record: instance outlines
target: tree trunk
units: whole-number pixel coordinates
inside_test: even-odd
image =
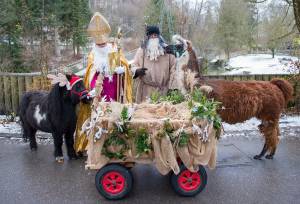
[[[74,43],[74,41],[72,45],[73,45],[73,55],[75,58],[76,54],[76,47]]]
[[[299,32],[300,32],[300,4],[299,0],[293,0],[293,7],[295,19],[296,25]]]
[[[271,49],[272,53],[272,58],[276,57],[275,56],[275,49],[273,48]]]
[[[78,44],[76,47],[77,52],[77,56],[81,55],[80,54],[80,46]]]
[[[54,40],[55,54],[56,57],[60,57],[60,53],[59,40],[58,28],[56,27],[55,26],[54,33]]]
[[[227,47],[225,50],[226,58],[228,61],[230,58],[230,51]]]

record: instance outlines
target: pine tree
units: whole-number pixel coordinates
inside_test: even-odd
[[[250,52],[251,52],[253,48],[257,47],[257,43],[256,41],[258,33],[258,25],[259,21],[258,16],[258,9],[256,4],[249,2],[247,2],[246,9],[247,14],[245,28],[244,37],[246,45],[249,48]]]
[[[148,25],[154,25],[159,26],[161,31],[161,35],[166,39],[164,40],[170,41],[171,35],[175,34],[174,33],[175,27],[174,23],[175,21],[175,17],[172,13],[170,9],[166,6],[164,0],[150,0],[150,1],[145,11],[145,23]]]
[[[79,54],[79,50],[80,46],[84,46],[87,42],[86,29],[91,16],[91,14],[88,5],[88,1],[86,0],[65,0],[63,6],[62,5],[63,12],[59,15],[59,19],[61,23],[60,32],[61,39],[67,41],[71,40],[73,45],[74,53],[75,54]]]
[[[230,57],[230,53],[234,50],[242,47],[247,44],[249,31],[249,11],[247,6],[247,2],[242,1],[228,0],[222,0],[220,5],[219,16],[216,35],[218,40],[218,44],[225,52],[227,59],[231,58]]]
[[[5,0],[5,7],[1,8],[0,15],[0,57],[1,61],[0,66],[0,71],[7,71],[12,72],[10,71],[16,72],[23,71],[21,65],[22,67],[22,56],[21,56],[23,48],[21,44],[20,38],[22,30],[19,19],[17,17],[17,6],[15,0]]]

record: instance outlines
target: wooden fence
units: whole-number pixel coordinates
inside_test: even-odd
[[[27,91],[32,90],[45,90],[49,89],[49,81],[41,76],[39,73],[0,73],[0,114],[17,113],[22,94]],[[213,79],[221,79],[237,81],[242,80],[259,80],[268,81],[274,78],[286,78],[290,75],[208,75],[204,78]],[[294,104],[300,104],[300,82],[294,82],[295,93],[297,93],[295,97],[296,103]]]
[[[43,77],[38,73],[0,73],[0,114],[4,114],[17,113],[18,108],[21,100],[21,98],[24,92],[32,90],[45,90],[49,89],[50,84],[48,80]]]

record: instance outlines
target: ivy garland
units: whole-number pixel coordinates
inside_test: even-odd
[[[156,103],[165,102],[169,102],[173,104],[173,105],[181,103],[185,101],[185,96],[178,90],[171,90],[173,91],[169,91],[166,96],[161,96],[159,92],[157,91],[152,92],[150,96],[151,103],[158,104]]]
[[[124,106],[121,112],[121,116],[120,117],[123,122],[127,122],[129,119],[128,112],[128,108],[125,106]]]
[[[185,96],[178,90],[171,90],[173,91],[169,91],[166,96],[162,96],[161,99],[161,101],[167,101],[172,103],[173,105],[181,103],[185,101]]]
[[[125,157],[125,153],[128,149],[128,146],[126,142],[123,138],[119,137],[118,132],[115,128],[106,140],[105,141],[102,150],[102,154],[111,159],[124,159]],[[108,150],[108,146],[109,148],[111,146],[122,146],[119,152],[113,152]]]
[[[158,131],[157,137],[160,138],[161,138],[167,135],[167,137],[168,135],[172,143],[174,143],[176,139],[175,133],[174,135],[175,130],[171,123],[170,122],[169,118],[168,120],[165,120],[164,123],[163,128],[159,133]]]
[[[138,154],[149,153],[152,149],[152,147],[150,137],[148,133],[145,128],[140,128],[137,133],[137,134],[135,138],[135,142],[136,150]]]
[[[151,103],[155,104],[159,103],[160,97],[160,95],[158,91],[155,91],[150,94],[150,99]]]
[[[201,119],[205,119],[209,121],[209,122],[213,122],[213,125],[217,132],[216,136],[218,140],[219,139],[222,126],[220,117],[217,113],[218,106],[222,103],[215,101],[213,100],[215,99],[209,99],[204,95],[202,93],[200,89],[196,88],[195,88],[192,93],[188,96],[186,97],[190,98],[188,101],[188,106],[191,110],[191,112],[192,118]],[[163,101],[167,101],[172,103],[173,104],[177,104],[182,102],[186,100],[183,94],[178,90],[174,90],[169,92],[166,96],[160,96],[159,92],[156,91],[152,93],[150,98],[152,103],[158,103]],[[165,130],[163,130],[160,134],[164,135]],[[169,134],[169,135],[172,141],[172,134]]]
[[[123,135],[127,138],[131,137],[135,132],[130,128],[128,126],[129,117],[128,116],[128,107],[124,106],[121,112],[121,113],[120,117],[121,121],[120,123],[117,122],[114,127],[114,128],[104,143],[102,150],[102,154],[111,159],[115,158],[116,159],[124,159],[125,157],[125,153],[128,149],[129,148],[125,140],[120,136]],[[108,146],[109,148],[111,146],[122,146],[119,152],[112,152],[108,150]]]
[[[164,122],[164,126],[162,131],[158,133],[158,137],[161,138],[167,135],[170,139],[172,143],[173,144],[177,144],[181,147],[186,146],[188,143],[190,137],[189,133],[188,135],[185,131],[180,132],[179,135],[177,135],[175,134],[175,130],[173,126],[171,124],[169,120],[167,120]]]
[[[119,125],[117,127],[120,134],[124,134],[126,138],[130,138],[134,137],[135,133],[136,134],[135,130],[133,130],[133,129],[129,127],[129,121],[128,108],[125,106],[124,106],[121,112],[121,113],[120,117],[121,121],[120,123],[116,123]]]
[[[188,144],[190,137],[191,136],[184,131],[183,131],[179,134],[179,138],[178,145],[181,147],[186,146]]]
[[[205,97],[199,89],[196,88],[192,93],[191,95],[191,99],[188,103],[189,109],[190,107],[191,111],[192,118],[201,119],[205,119],[209,121],[209,122],[213,122],[213,123],[214,128],[218,131],[217,132],[216,136],[218,140],[220,137],[220,131],[222,126],[220,117],[217,113],[218,106],[222,103],[215,101],[212,99],[210,100]]]

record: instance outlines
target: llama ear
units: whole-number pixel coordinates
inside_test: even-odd
[[[188,48],[192,48],[192,44],[191,41],[187,40],[186,39],[186,43]]]

